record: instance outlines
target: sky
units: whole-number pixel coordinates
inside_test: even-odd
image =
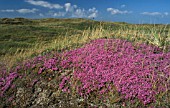
[[[20,17],[37,19],[38,18],[85,18],[103,21],[121,22],[125,22],[139,24],[149,23],[150,24],[170,24],[170,0],[0,0],[0,18],[11,18]]]

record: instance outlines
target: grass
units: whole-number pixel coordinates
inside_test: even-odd
[[[88,43],[92,40],[103,38],[113,38],[124,39],[129,41],[135,44],[138,43],[142,43],[151,44],[157,46],[163,50],[163,52],[170,52],[170,25],[152,24],[133,24],[114,22],[102,22],[84,19],[55,19],[51,18],[47,19],[35,19],[37,20],[17,18],[15,19],[0,19],[0,50],[0,63],[4,63],[9,69],[11,68],[19,62],[21,62],[27,59],[30,59],[39,55],[45,55],[51,52],[61,52],[78,48],[82,47],[84,44]],[[87,103],[93,106],[102,106],[119,107],[123,107],[124,104],[127,107],[137,107],[141,106],[146,107],[140,104],[137,100],[133,105],[129,100],[125,100],[122,104],[118,93],[117,93],[115,89],[115,94],[111,93],[105,94],[108,96],[108,100],[99,100],[95,93],[86,100],[78,97],[74,89],[73,94],[69,94],[61,92],[62,91],[58,89],[57,96],[64,96],[64,99],[72,97],[73,100],[79,98],[80,104],[81,103],[86,106]],[[169,103],[169,98],[168,98],[170,94],[168,90],[166,92],[161,94],[157,96],[158,101],[154,104],[150,106],[161,106],[166,107],[168,101]],[[113,106],[109,106],[111,102]],[[48,77],[49,72],[46,72]],[[38,70],[34,69],[33,72]],[[103,101],[106,101],[104,105]],[[73,69],[69,71],[74,71]]]

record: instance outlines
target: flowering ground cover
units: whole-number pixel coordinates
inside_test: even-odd
[[[64,77],[59,87],[65,91],[69,91],[68,86],[73,87],[71,86],[76,86],[77,92],[81,95],[86,96],[94,92],[98,95],[101,95],[105,93],[112,92],[113,90],[113,86],[115,86],[116,90],[122,95],[124,99],[128,99],[133,100],[137,98],[145,105],[155,101],[155,96],[161,92],[164,92],[170,90],[170,84],[169,80],[170,74],[170,53],[164,53],[157,47],[144,44],[134,45],[127,41],[116,39],[117,40],[109,39],[99,39],[93,41],[85,46],[81,48],[63,53],[64,58],[61,62],[62,67],[65,69],[74,68],[73,74],[67,75]],[[75,80],[80,82],[80,85],[73,85]]]
[[[163,101],[165,106],[168,106],[169,100],[168,96],[170,89],[170,52],[164,53],[161,49],[157,47],[152,45],[133,43],[126,40],[114,39],[98,39],[92,41],[80,48],[59,53],[51,53],[35,57],[22,63],[19,63],[10,70],[9,72],[4,68],[1,73],[0,78],[0,94],[1,98],[6,96],[9,90],[13,90],[13,94],[17,94],[16,88],[20,86],[16,81],[27,79],[31,73],[33,78],[28,82],[32,85],[43,80],[55,81],[54,90],[74,96],[75,95],[85,100],[90,100],[91,104],[90,105],[98,107],[102,104],[104,104],[109,107],[111,104],[118,103],[124,106],[127,104],[127,101],[133,105],[133,103],[143,106],[152,106],[155,104],[156,107],[163,104],[159,104],[159,101]],[[13,95],[13,100],[9,96],[6,100],[14,101],[17,96]]]

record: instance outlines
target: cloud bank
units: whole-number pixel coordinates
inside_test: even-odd
[[[43,7],[53,9],[62,9],[64,7],[58,4],[54,4],[44,1],[40,1],[30,0],[26,0],[24,1],[30,4]]]
[[[12,9],[0,10],[0,12],[9,12],[7,13],[12,12],[17,12],[22,14],[35,13],[38,11],[39,11],[39,10],[35,8],[29,9],[28,9],[22,8],[24,9],[20,9],[16,10]]]
[[[18,12],[22,14],[33,13],[35,13],[39,10],[35,8],[31,9],[21,9],[15,10]]]
[[[70,3],[65,3],[64,5],[56,4],[41,0],[26,0],[24,1],[30,4],[35,6],[39,6],[50,9],[48,13],[47,12],[46,16],[47,14],[52,16],[55,17],[66,17],[64,16],[70,17],[74,17],[89,18],[96,18],[98,15],[98,11],[95,7],[91,8],[90,8],[86,10],[83,8],[78,7],[78,6],[73,4],[73,5]],[[41,15],[43,14],[42,13],[38,15],[43,16],[46,14]],[[57,10],[54,10],[55,9]]]
[[[167,12],[162,13],[158,12],[141,12],[143,13],[139,13],[143,15],[154,16],[162,16],[160,17],[168,16],[170,14]]]

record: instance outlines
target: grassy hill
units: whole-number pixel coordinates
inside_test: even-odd
[[[116,37],[120,34],[124,33],[126,36],[123,37],[128,38],[132,37],[131,38],[135,35],[146,35],[142,37],[136,37],[139,38],[150,38],[150,37],[154,38],[150,35],[161,34],[162,34],[166,36],[168,35],[169,28],[170,26],[162,25],[147,25],[149,24],[135,25],[126,23],[116,22],[102,22],[84,19],[56,19],[52,18],[46,19],[34,19],[36,20],[31,19],[17,18],[12,19],[8,18],[2,18],[4,19],[0,19],[0,48],[1,48],[0,52],[0,56],[5,56],[3,55],[9,54],[13,55],[18,52],[24,52],[28,50],[33,49],[37,46],[41,47],[37,44],[46,44],[50,43],[54,40],[58,40],[58,37],[62,37],[66,36],[67,37],[75,35],[83,35],[84,32],[90,32],[95,29],[102,29],[102,32],[107,32],[108,35],[102,36],[105,37]],[[147,39],[143,39],[143,41],[145,42],[149,41]],[[138,39],[138,40],[142,40],[142,39]],[[166,38],[168,37],[163,37]]]

